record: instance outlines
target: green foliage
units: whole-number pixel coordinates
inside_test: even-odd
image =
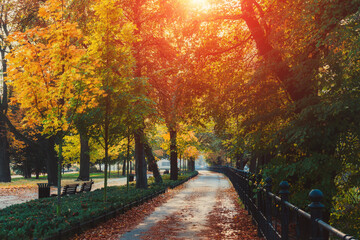
[[[355,236],[356,238],[360,238],[360,227],[359,223],[360,215],[360,187],[354,187],[345,191],[340,191],[334,199],[334,208],[331,215],[332,219],[331,224],[342,230],[348,234]]]
[[[46,238],[59,231],[68,229],[75,224],[79,222],[81,223],[89,220],[93,217],[96,217],[135,201],[171,186],[175,185],[197,173],[192,172],[180,177],[177,181],[166,179],[161,185],[151,184],[148,189],[136,189],[134,184],[131,185],[128,193],[125,186],[118,186],[108,187],[108,195],[107,202],[103,202],[103,189],[99,189],[92,192],[62,197],[62,206],[63,210],[61,215],[57,217],[55,209],[56,198],[48,198],[33,200],[29,202],[11,206],[7,208],[0,210],[0,239],[8,240],[13,239],[21,239]]]

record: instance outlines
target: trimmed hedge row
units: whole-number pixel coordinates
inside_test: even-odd
[[[197,172],[192,172],[179,176],[177,181],[169,180],[169,176],[164,175],[163,180],[163,184],[154,184],[151,178],[149,180],[149,185],[148,189],[136,189],[134,182],[130,186],[128,193],[125,186],[115,186],[109,187],[107,192],[108,200],[105,204],[103,201],[103,189],[99,189],[92,192],[62,197],[62,212],[61,216],[56,216],[56,198],[46,198],[33,200],[25,203],[11,206],[4,209],[0,210],[0,239],[8,240],[15,239],[43,239],[52,238],[62,232],[65,233],[69,230],[86,222],[93,224],[95,219],[102,218],[106,218],[111,213],[115,215],[120,212],[123,212],[135,205],[137,205],[166,191],[168,187],[173,188],[181,184],[191,178],[197,175]]]

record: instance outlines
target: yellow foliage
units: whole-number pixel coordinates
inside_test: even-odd
[[[81,31],[77,28],[77,24],[67,21],[62,10],[62,3],[67,1],[53,0],[49,0],[39,11],[39,16],[43,18],[48,25],[42,28],[36,27],[23,32],[17,32],[10,36],[10,40],[13,42],[15,47],[7,57],[9,64],[7,82],[13,89],[15,93],[12,101],[20,103],[21,108],[26,110],[25,121],[35,123],[43,126],[44,130],[43,132],[49,134],[54,134],[59,131],[64,131],[68,130],[68,124],[67,117],[76,111],[78,106],[85,101],[91,102],[91,94],[85,94],[95,90],[87,91],[83,91],[84,87],[92,89],[99,84],[93,79],[86,79],[82,74],[87,67],[83,59],[86,52],[83,48],[79,47],[83,37]]]

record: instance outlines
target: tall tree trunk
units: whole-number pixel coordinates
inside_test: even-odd
[[[38,158],[42,158],[45,159],[45,163],[47,172],[48,182],[50,186],[57,186],[57,156],[55,150],[55,136],[50,136],[52,137],[42,139],[37,142],[35,142],[26,137],[18,131],[4,113],[4,112],[0,111],[0,122],[4,121],[10,130],[15,136],[18,139],[23,141],[30,146],[38,156]]]
[[[61,177],[62,159],[62,153],[63,139],[63,135],[64,134],[60,133],[59,139],[59,143],[58,160],[58,165],[57,174],[58,178],[57,187],[57,209],[56,207],[57,216],[60,216],[61,214]]]
[[[311,79],[306,79],[302,78],[302,84],[296,83],[289,66],[287,64],[282,58],[279,52],[275,50],[271,44],[265,31],[265,27],[260,24],[259,19],[257,19],[256,14],[254,8],[254,1],[242,1],[241,6],[243,12],[242,16],[246,23],[256,44],[258,51],[259,55],[264,56],[266,60],[272,63],[273,69],[272,69],[279,79],[283,84],[285,90],[289,95],[291,99],[295,102],[300,100],[307,96],[314,94],[313,89],[309,80]],[[304,84],[305,81],[308,81],[308,84]]]
[[[8,148],[7,132],[6,125],[5,121],[1,120],[0,121],[0,182],[11,182],[10,163]],[[6,114],[8,106],[7,93],[7,87],[4,81],[2,81],[3,93],[0,100],[0,109],[1,113]],[[6,68],[7,66],[5,58],[5,50],[1,49],[1,54],[2,66],[3,72],[6,72]]]
[[[106,104],[105,109],[105,114],[104,133],[105,131],[104,138],[104,146],[105,154],[104,165],[105,163],[104,172],[104,202],[108,201],[107,200],[107,185],[108,175],[107,177],[108,171],[108,166],[109,158],[108,160],[109,141],[109,130],[110,118],[109,120],[110,114],[110,96],[108,91],[105,100]]]
[[[144,148],[147,160],[151,170],[152,170],[155,180],[156,183],[161,183],[163,182],[157,165],[156,162],[155,158],[152,152],[152,149],[148,143],[149,142],[144,142]]]
[[[172,127],[169,127],[170,137],[170,179],[173,180],[177,180],[178,178],[178,174],[177,157],[177,143],[176,139],[177,135],[176,129]]]
[[[127,193],[129,190],[129,174],[130,174],[129,172],[130,168],[129,170],[130,160],[130,135],[128,132],[127,141],[127,151],[126,160],[124,160],[124,166],[126,162],[127,163],[126,166],[127,166],[126,168],[127,184]]]
[[[189,164],[189,170],[191,171],[195,171],[195,161],[194,157],[190,157]]]
[[[255,173],[256,171],[257,161],[258,161],[257,157],[251,157],[250,161],[250,165],[249,170],[251,173]]]
[[[122,172],[122,176],[125,176],[127,167],[126,168],[127,163],[127,159],[124,159],[123,161]]]
[[[90,154],[89,140],[87,134],[80,131],[79,130],[80,134],[80,170],[78,179],[84,181],[88,181],[90,177]]]
[[[52,136],[42,141],[44,147],[43,149],[45,158],[45,162],[47,171],[48,184],[51,186],[58,186],[58,160],[56,154],[57,156],[55,149],[55,136]]]
[[[10,165],[10,161],[8,151],[8,143],[6,133],[6,129],[5,125],[3,121],[0,121],[0,182],[11,182]]]
[[[147,168],[145,159],[144,148],[144,136],[143,129],[141,128],[136,131],[134,135],[135,141],[135,162],[136,182],[136,188],[142,188],[146,189],[147,187]]]
[[[109,180],[111,177],[111,164],[109,162],[109,168],[108,172],[109,170],[108,175]]]
[[[28,179],[31,178],[31,164],[29,164],[29,160],[27,159],[26,158],[23,162],[23,172],[24,178]]]

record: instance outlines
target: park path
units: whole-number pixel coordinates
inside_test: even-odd
[[[158,207],[139,224],[133,229],[118,237],[118,239],[125,240],[148,239],[156,240],[165,239],[237,239],[250,240],[258,239],[256,233],[256,229],[252,224],[250,219],[245,210],[241,208],[237,199],[236,193],[230,182],[221,174],[215,173],[208,171],[200,171],[198,177],[186,183],[183,189],[182,189],[165,203]]]

